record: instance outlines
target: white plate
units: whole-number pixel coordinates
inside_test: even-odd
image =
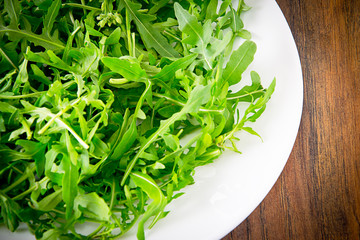
[[[240,155],[232,152],[226,152],[212,164],[196,169],[195,184],[185,189],[186,194],[172,202],[167,209],[171,211],[166,218],[159,221],[151,230],[146,233],[147,240],[185,240],[200,239],[204,240],[221,239],[243,221],[261,202],[273,186],[280,174],[291,152],[297,133],[302,112],[303,94],[303,84],[301,66],[296,46],[288,25],[280,9],[274,0],[246,1],[253,9],[244,15],[245,29],[250,31],[258,47],[254,62],[250,65],[249,70],[255,70],[260,74],[264,87],[268,86],[273,78],[277,78],[277,84],[274,94],[261,118],[252,127],[262,136],[263,142],[258,138],[244,133],[238,135],[241,139],[238,145],[243,154]],[[0,239],[14,240],[35,239],[25,230],[13,235],[2,226],[0,230]],[[135,239],[135,230],[124,236],[124,239]],[[243,77],[245,82],[249,78],[247,72]]]

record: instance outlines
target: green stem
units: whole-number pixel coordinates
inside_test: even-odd
[[[0,99],[4,99],[11,100],[25,98],[35,97],[42,94],[46,92],[47,91],[39,91],[41,92],[36,92],[27,94],[19,95],[0,95]]]
[[[19,71],[18,67],[14,64],[4,51],[3,51],[1,47],[0,50],[1,55],[3,55],[6,60],[18,71]]]
[[[118,226],[120,228],[120,232],[123,233],[124,229],[119,220],[113,212],[111,215],[115,222]]]
[[[245,115],[240,122],[238,122],[230,132],[226,133],[225,138],[224,136],[223,142],[224,142],[229,139],[237,132],[243,127],[246,121],[246,115]]]
[[[175,35],[171,33],[166,30],[164,30],[163,33],[171,37],[179,42],[183,41],[178,37]]]
[[[6,193],[11,190],[24,181],[30,176],[30,173],[33,173],[36,169],[35,165],[34,167],[31,168],[30,171],[26,171],[24,175],[23,175],[17,180],[9,186],[1,191],[4,193]]]
[[[81,99],[82,98],[79,98],[77,99],[71,104],[67,106],[59,112],[57,114],[53,115],[51,119],[46,123],[44,127],[39,130],[38,134],[40,134],[40,135],[44,133],[51,125],[52,124],[54,123],[57,118],[58,118],[66,112],[72,107],[78,103]]]
[[[176,104],[177,105],[184,107],[185,105],[185,103],[179,101],[167,96],[157,93],[153,93],[153,96],[155,96],[159,98],[164,98],[169,101]],[[200,112],[204,112],[217,113],[222,114],[224,111],[224,109],[212,109],[202,108],[202,106],[199,110]]]
[[[38,131],[38,134],[43,134],[50,126],[52,124],[56,121],[57,123],[58,124],[68,130],[85,149],[88,149],[89,147],[89,146],[77,133],[60,118],[60,116],[70,109],[72,107],[78,103],[82,98],[79,98],[74,101],[74,102],[67,106],[57,114],[51,114],[50,116],[52,117],[43,128]]]
[[[136,121],[138,114],[144,102],[146,94],[151,90],[152,85],[150,81],[150,80],[147,79],[146,89],[144,91],[140,97],[138,101],[137,105],[135,109],[133,120],[134,121]]]
[[[243,0],[239,0],[239,5],[238,6],[237,13],[240,14],[242,10]]]
[[[88,235],[88,239],[92,239],[104,226],[102,224],[90,234]]]
[[[85,0],[81,0],[81,4],[82,6],[86,6],[85,2],[83,1]],[[86,10],[86,8],[83,8],[84,16],[86,16],[87,15]]]
[[[111,190],[111,195],[110,204],[109,206],[110,210],[113,208],[115,196],[115,192],[116,184],[115,179],[113,176]]]
[[[43,179],[38,182],[32,187],[22,193],[18,195],[11,199],[13,200],[17,200],[21,199],[25,196],[38,189],[39,185],[40,184],[50,179],[48,177],[44,177]]]
[[[159,160],[157,161],[159,162],[163,162],[165,159],[170,158],[177,155],[178,154],[186,150],[187,149],[200,138],[203,134],[204,133],[200,133],[194,137],[190,140],[182,147],[173,152],[168,155],[165,156]]]
[[[38,41],[46,42],[46,43],[55,47],[55,48],[64,49],[65,47],[65,46],[57,42],[51,41],[50,39],[44,38],[40,35],[30,32],[25,31],[23,30],[7,28],[2,28],[4,29],[0,29],[0,33],[4,32],[4,33],[8,32],[9,33],[13,33],[17,34],[22,35],[30,39],[34,39]]]
[[[133,53],[132,48],[132,43],[130,27],[130,18],[128,10],[126,9],[126,22],[125,26],[126,24],[126,29],[128,45],[128,51],[130,56],[135,57],[132,53]]]
[[[258,90],[248,93],[238,96],[232,97],[228,97],[227,100],[233,100],[241,98],[248,96],[250,96],[254,94],[259,93],[265,92],[265,89],[260,89],[262,90]]]
[[[85,5],[74,3],[66,3],[62,4],[63,7],[66,6],[81,8],[92,11],[101,11],[99,12],[103,11],[99,8],[96,8],[91,6]]]

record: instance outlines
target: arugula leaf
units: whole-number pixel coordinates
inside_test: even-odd
[[[251,71],[251,78],[252,84],[248,86],[244,86],[242,89],[235,93],[229,93],[226,98],[230,101],[249,102],[255,101],[258,97],[262,96],[265,90],[261,84],[260,77],[255,71]]]
[[[200,24],[195,16],[191,14],[182,7],[179,3],[174,3],[175,14],[179,23],[179,28],[184,34],[188,34],[186,38],[181,41],[187,44],[200,46],[198,52],[203,53],[203,57],[206,64],[207,68],[212,69],[212,64],[207,57],[205,53],[207,46],[210,42],[212,30],[211,27],[211,23],[210,19],[204,23],[204,25]]]
[[[20,4],[18,0],[5,0],[4,3],[4,7],[7,12],[8,13],[11,20],[10,25],[16,25],[19,23],[20,17],[20,8],[21,10]]]
[[[1,212],[1,216],[3,219],[8,229],[13,232],[18,228],[19,224],[19,219],[16,213],[16,210],[20,208],[14,201],[10,199],[5,195],[1,192],[0,193],[0,200]]]
[[[149,205],[142,218],[139,222],[138,233],[137,231],[137,236],[139,240],[144,240],[145,238],[144,229],[144,225],[145,223],[151,216],[160,215],[162,211],[163,211],[165,207],[167,202],[165,197],[162,192],[153,179],[152,179],[147,175],[143,174],[139,172],[133,172],[132,174],[131,172],[131,177],[135,184],[139,187],[153,200],[151,204]]]
[[[46,35],[43,34],[39,35],[27,30],[21,30],[17,28],[15,28],[11,26],[5,27],[0,25],[0,34],[5,33],[9,35],[12,39],[25,39],[29,41],[34,43],[35,45],[44,47],[45,48],[51,50],[59,50],[64,49],[64,45],[59,39],[52,36],[50,37]]]
[[[40,176],[43,174],[45,167],[45,157],[46,145],[40,142],[36,142],[25,140],[19,139],[21,140],[16,141],[16,144],[24,148],[24,154],[26,154],[33,157],[31,158],[35,160],[37,174]]]
[[[51,5],[48,9],[48,11],[44,18],[43,25],[44,25],[43,30],[43,34],[45,34],[50,37],[51,37],[51,31],[53,27],[55,21],[60,9],[61,5],[61,0],[54,0]]]
[[[87,194],[79,194],[74,200],[74,209],[76,209],[86,215],[95,219],[102,221],[109,221],[110,219],[110,210],[108,206],[105,202],[103,198],[100,197],[94,192]]]
[[[165,81],[164,82],[170,81],[175,75],[175,74],[178,70],[187,68],[196,58],[197,56],[196,54],[192,54],[179,59],[178,59],[170,64],[165,66],[160,72],[153,77],[153,79]]]
[[[180,56],[178,52],[172,48],[172,47],[168,42],[164,36],[149,24],[150,21],[154,20],[154,17],[150,15],[146,15],[139,12],[140,5],[127,0],[122,0],[122,1],[126,7],[135,23],[143,40],[147,46],[147,48],[153,48],[157,51],[164,56],[171,57],[178,57]]]
[[[58,204],[62,202],[62,191],[63,190],[59,189],[54,192],[48,195],[42,199],[38,202],[32,201],[33,204],[35,209],[46,212],[48,212],[54,209]]]
[[[256,50],[256,45],[254,42],[250,41],[245,41],[239,48],[232,53],[229,61],[226,66],[224,70],[223,77],[223,81],[228,82],[230,86],[235,84],[239,82],[242,78],[242,74],[245,70],[250,64],[253,60]]]
[[[78,187],[77,184],[79,175],[76,166],[72,164],[68,156],[64,155],[63,156],[63,160],[64,170],[65,172],[63,176],[62,185],[63,189],[62,193],[62,197],[66,205],[66,219],[70,219],[72,217],[74,204],[74,200],[77,195],[78,191]]]
[[[147,78],[146,72],[142,69],[140,65],[135,59],[127,58],[124,57],[122,58],[105,57],[101,59],[105,66],[107,66],[112,71],[118,73],[124,77],[129,81],[145,81],[142,79]]]

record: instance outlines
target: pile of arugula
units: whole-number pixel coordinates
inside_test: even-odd
[[[275,81],[266,89],[261,86],[259,74],[251,72],[251,83],[234,92],[228,88],[240,82],[242,75],[254,58],[256,46],[250,39],[250,33],[244,29],[240,14],[250,8],[242,2],[234,9],[230,0],[178,0],[92,0],[87,3],[83,0],[33,0],[5,0],[0,3],[0,190],[1,220],[13,232],[23,221],[38,239],[86,239],[75,227],[80,223],[95,222],[100,225],[87,238],[108,239],[124,235],[136,222],[138,226],[138,239],[144,239],[144,225],[151,226],[166,215],[165,206],[181,194],[179,190],[194,182],[193,177],[195,167],[210,163],[227,149],[237,150],[235,133],[241,130],[257,135],[246,123],[253,122],[262,114],[275,86]],[[238,102],[248,102],[246,109],[238,109]],[[233,45],[240,37],[242,44],[233,51]],[[190,141],[180,140],[190,135]]]

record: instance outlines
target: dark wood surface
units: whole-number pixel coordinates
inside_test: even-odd
[[[273,188],[264,200],[248,218],[222,240],[256,239],[274,239],[278,240],[289,239],[360,239],[360,0],[320,0],[316,1],[308,0],[277,0],[288,22],[294,36],[301,58],[304,81],[304,97],[303,114],[298,136],[291,155],[280,177]]]

